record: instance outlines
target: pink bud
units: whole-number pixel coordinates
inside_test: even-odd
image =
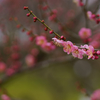
[[[24,6],[24,10],[28,9],[28,7]]]
[[[53,30],[49,31],[50,34],[54,33],[53,32]]]
[[[30,15],[30,13],[25,14],[27,15],[28,18]]]
[[[34,20],[37,20],[37,17],[33,17]]]
[[[98,49],[97,54],[100,55],[100,51]]]

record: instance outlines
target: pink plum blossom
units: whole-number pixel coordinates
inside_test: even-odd
[[[82,45],[79,47],[83,49],[88,49],[90,47],[86,44]]]
[[[92,58],[93,57],[94,47],[90,45],[88,48],[88,50],[86,52],[87,56],[88,54],[88,59]]]
[[[81,39],[85,39],[90,37],[91,35],[91,30],[88,28],[81,28],[79,32],[79,35]]]
[[[73,56],[78,58],[81,59],[82,59],[84,54],[85,54],[85,51],[81,49],[80,48],[79,50],[77,46],[73,46],[72,53]]]
[[[62,43],[65,41],[61,40],[60,40],[56,38],[52,38],[52,39],[54,42],[54,44],[58,46],[62,46]]]
[[[55,41],[53,42],[58,45],[59,47],[59,45],[64,47],[63,48],[64,52],[68,52],[66,53],[68,54],[72,53],[73,56],[78,58],[81,59],[83,58],[83,55],[87,55],[89,60],[91,58],[94,59],[98,59],[98,55],[100,54],[94,54],[94,47],[91,45],[86,45],[88,44],[82,45],[79,47],[75,45],[70,41],[66,41],[60,40],[56,38],[51,38]]]
[[[64,48],[63,49],[65,53],[66,51],[69,55],[72,51],[73,45],[73,43],[69,41],[65,42],[62,43],[62,44]]]
[[[36,44],[42,46],[46,43],[47,43],[46,37],[44,36],[37,36],[36,39]]]
[[[94,91],[92,95],[91,96],[91,100],[100,100],[100,89],[99,89],[95,91]]]
[[[95,48],[91,45],[88,46],[87,44],[83,45],[84,46],[81,45],[82,50],[83,49],[87,49],[85,50],[86,52],[87,57],[88,55],[88,59],[89,59],[95,56],[93,55],[94,49]]]

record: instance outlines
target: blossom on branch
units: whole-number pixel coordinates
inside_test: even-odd
[[[90,58],[94,59],[98,59],[98,55],[100,55],[100,51],[98,50],[99,51],[95,51],[93,46],[91,45],[86,45],[88,44],[82,45],[80,47],[76,45],[75,45],[70,41],[66,41],[60,40],[56,38],[52,38],[55,44],[57,44],[59,47],[59,45],[63,46],[64,53],[65,52],[67,52],[67,54],[71,54],[71,52],[73,57],[78,57],[76,58],[82,59],[84,55],[87,55],[89,60]]]
[[[64,48],[63,49],[65,53],[66,51],[68,55],[69,54],[72,52],[73,44],[72,42],[68,41],[67,42],[63,42],[62,44]]]
[[[78,58],[81,59],[82,59],[84,54],[86,54],[86,52],[84,50],[80,49],[76,46],[73,46],[72,53],[73,56]]]

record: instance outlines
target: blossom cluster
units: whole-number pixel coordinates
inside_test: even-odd
[[[68,54],[72,54],[72,56],[76,58],[76,57],[80,59],[84,58],[82,57],[86,55],[87,57],[88,55],[88,59],[92,58],[93,59],[98,59],[98,55],[100,55],[100,51],[98,50],[99,51],[95,51],[94,47],[91,45],[86,45],[88,44],[82,45],[80,47],[74,44],[70,41],[66,41],[60,40],[56,38],[52,38],[54,42],[57,46],[62,46],[63,47],[63,51]]]
[[[100,21],[100,15],[98,14],[94,14],[90,11],[87,11],[87,15],[89,19],[93,20],[98,24]]]
[[[100,47],[100,33],[94,34],[92,37],[92,34],[91,29],[83,27],[83,28],[80,29],[78,33],[79,37],[82,39],[83,43],[89,43],[87,44],[91,45],[96,49]]]

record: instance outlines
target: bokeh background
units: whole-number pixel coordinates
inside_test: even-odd
[[[44,33],[47,38],[48,36],[48,41],[52,41],[53,36],[55,35],[50,35],[49,32],[45,32],[43,28],[45,28],[38,21],[34,24],[33,17],[33,16],[28,17],[25,15],[29,12],[28,11],[23,9],[24,6],[28,6],[30,10],[32,10],[35,15],[41,19],[44,19],[46,24],[59,34],[65,36],[66,38],[74,43],[79,44],[77,45],[83,44],[83,41],[79,38],[78,33],[78,32],[82,27],[86,27],[86,23],[88,23],[88,27],[92,30],[92,35],[94,35],[98,33],[100,33],[100,27],[99,29],[100,24],[97,25],[94,21],[90,21],[89,19],[85,19],[84,14],[84,13],[81,7],[74,3],[73,0],[23,0],[25,1],[17,0],[0,0],[0,57],[0,61],[4,61],[8,69],[10,66],[9,62],[11,62],[9,47],[11,49],[13,44],[17,44],[20,48],[19,52],[21,56],[20,61],[22,64],[20,68],[16,73],[9,75],[4,72],[0,74],[1,81],[0,88],[0,94],[5,93],[10,97],[11,97],[11,100],[90,100],[90,97],[94,90],[99,89],[100,87],[100,59],[94,60],[88,60],[86,56],[81,60],[73,57],[64,53],[62,48],[60,47],[56,47],[56,49],[52,51],[45,51],[38,46],[37,47],[35,42],[28,39],[30,38],[27,34],[26,35],[27,31],[21,31],[24,29],[32,30],[34,34],[40,35],[44,35]],[[31,68],[28,68],[26,62],[25,63],[25,58],[30,52],[32,48],[37,48],[39,53],[36,57],[36,65]],[[100,4],[100,0],[86,0],[81,1],[85,4],[86,1],[88,1],[87,5],[86,7],[88,11],[91,11],[95,13],[99,13],[99,9],[97,10],[98,5]],[[57,20],[53,21],[49,20],[50,13],[52,9],[56,9],[57,11]],[[62,32],[59,28],[59,23],[61,22],[65,29]],[[44,7],[48,6],[48,8],[47,9]],[[24,71],[23,68],[27,68]]]

